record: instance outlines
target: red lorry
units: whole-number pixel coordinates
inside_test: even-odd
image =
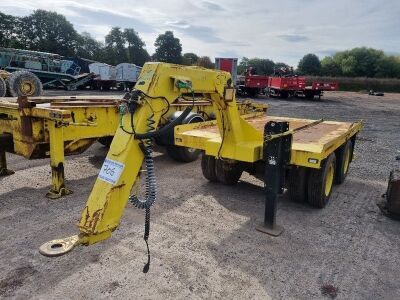
[[[338,89],[338,83],[334,82],[327,83],[313,82],[311,86],[306,86],[306,81],[305,77],[300,77],[293,74],[293,68],[283,67],[275,70],[275,74],[271,76],[263,75],[255,75],[253,68],[247,69],[244,76],[237,75],[237,58],[215,58],[215,68],[217,69],[226,71],[231,73],[233,81],[238,93],[243,96],[249,96],[254,97],[260,94],[265,94],[271,97],[289,98],[294,96],[307,99],[314,99],[317,95],[319,100],[325,91],[333,91]]]

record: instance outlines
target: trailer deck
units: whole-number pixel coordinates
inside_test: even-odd
[[[263,132],[265,124],[270,121],[285,121],[289,122],[289,131],[293,132],[293,138],[291,154],[291,164],[301,166],[313,168],[319,168],[321,161],[354,136],[362,129],[362,122],[353,123],[317,120],[292,118],[286,117],[268,116],[262,113],[254,115],[242,116],[247,122],[261,133]],[[175,144],[177,145],[201,149],[203,150],[210,149],[208,146],[212,144],[217,144],[217,149],[221,143],[221,137],[215,120],[210,122],[182,125],[175,127]],[[249,152],[250,162],[254,162],[262,159],[263,139],[261,135],[259,140],[255,141],[252,146],[257,150]],[[234,159],[236,157],[228,157]]]

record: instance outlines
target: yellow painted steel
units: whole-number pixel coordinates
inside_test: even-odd
[[[321,162],[333,152],[345,143],[361,130],[362,126],[362,122],[349,123],[328,121],[323,121],[271,116],[270,119],[277,120],[285,120],[291,123],[306,123],[312,125],[306,129],[314,127],[318,131],[318,125],[329,126],[334,126],[336,130],[330,130],[325,133],[321,134],[321,138],[309,140],[294,140],[292,144],[290,164],[312,168],[320,168]],[[209,155],[218,156],[218,150],[221,146],[222,141],[220,131],[214,129],[216,124],[212,121],[207,123],[200,123],[180,125],[175,127],[175,132],[174,136],[176,145],[195,148],[204,150]],[[249,143],[246,143],[247,148],[239,147],[237,145],[223,146],[226,147],[237,148],[232,156],[233,151],[220,153],[222,157],[249,162],[255,162],[262,159],[262,153],[264,138],[262,135],[262,131],[258,131],[258,136]],[[241,116],[241,121],[247,120],[247,124],[265,118],[264,114],[257,113],[252,115]],[[289,131],[288,134],[293,134],[296,138],[296,131]],[[239,151],[244,151],[246,154],[238,155]]]
[[[72,193],[65,185],[64,166],[64,156],[83,152],[95,142],[99,137],[113,136],[119,125],[120,116],[118,110],[119,97],[100,97],[86,96],[84,97],[43,97],[26,99],[23,106],[21,103],[0,100],[0,135],[9,135],[12,139],[14,147],[8,151],[30,159],[50,157],[50,162],[52,170],[52,186],[47,196],[53,199]],[[160,122],[163,126],[175,111],[183,110],[193,102],[180,99],[171,104],[170,109]],[[238,108],[240,114],[253,111],[266,111],[268,105],[258,104],[247,100],[240,103]],[[209,101],[204,99],[196,99],[193,111],[208,116],[213,113],[213,108]],[[12,174],[7,168],[5,153],[0,144],[0,176]]]
[[[186,67],[162,63],[145,63],[135,88],[143,93],[139,98],[140,107],[132,115],[136,133],[144,133],[148,131],[147,121],[151,116],[155,126],[160,122],[161,116],[167,108],[165,101],[171,103],[183,93],[191,92],[187,89],[179,87],[190,85],[194,93],[201,93],[205,97],[211,100],[216,114],[216,121],[184,125],[175,127],[175,144],[204,150],[209,155],[248,162],[254,162],[262,159],[262,145],[265,138],[269,139],[274,137],[264,137],[262,132],[251,125],[252,118],[260,118],[260,113],[241,117],[236,103],[234,89],[228,86],[231,79],[230,74],[226,72],[206,69],[197,67]],[[132,187],[138,178],[144,156],[140,146],[141,142],[132,135],[125,132],[122,128],[118,128],[105,161],[84,208],[78,226],[80,232],[78,238],[68,238],[64,241],[76,241],[73,245],[84,244],[89,245],[110,237],[112,232],[118,227]],[[321,143],[305,145],[299,144],[299,148],[294,154],[294,161],[299,161],[306,165],[313,164],[305,161],[309,158],[308,153],[315,155],[317,160],[322,160],[325,154],[332,151],[356,133],[361,127],[361,123],[352,125],[345,130],[338,130],[333,140],[322,135]],[[52,246],[64,240],[57,240],[46,243],[41,249],[44,254],[52,255]],[[126,130],[131,130],[131,114],[124,114],[122,124]],[[319,123],[314,120],[301,120],[304,124]],[[112,180],[105,178],[104,173],[110,174]],[[211,125],[215,127],[211,130],[204,130]],[[58,251],[57,255],[63,254],[63,251]],[[330,126],[328,121],[324,126]]]
[[[324,193],[325,191],[325,196],[329,196],[330,193],[333,185],[334,177],[334,164],[330,164],[328,168],[328,169],[325,181],[325,186]]]

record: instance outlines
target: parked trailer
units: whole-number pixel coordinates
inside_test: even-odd
[[[136,83],[139,76],[142,68],[134,64],[126,63],[121,63],[116,66],[116,81],[120,89],[127,90],[131,90]]]
[[[305,78],[296,76],[284,77],[275,77],[273,76],[268,78],[268,86],[266,92],[269,97],[275,97],[286,98],[294,96],[297,91],[305,89],[306,83]]]
[[[89,65],[89,68],[90,72],[94,73],[95,75],[92,82],[92,87],[93,89],[104,90],[108,90],[112,88],[112,87],[116,87],[116,67],[105,63],[101,63],[97,62]]]
[[[115,132],[119,126],[121,116],[118,108],[121,101],[120,97],[101,97],[88,96],[84,97],[40,97],[30,98],[22,97],[8,101],[0,101],[0,176],[14,173],[7,169],[5,152],[17,154],[29,159],[36,159],[50,157],[50,161],[52,173],[52,187],[47,195],[50,198],[58,198],[72,192],[65,186],[64,165],[64,156],[81,153],[90,147],[98,139],[103,145],[110,145]],[[187,162],[195,160],[200,153],[200,150],[194,150],[173,145],[173,127],[170,132],[157,141],[160,145],[165,146],[169,155],[176,160]],[[214,110],[209,100],[201,99],[196,99],[192,113],[183,120],[183,124],[205,121],[214,118]],[[192,101],[187,101],[181,98],[170,104],[170,108],[160,121],[160,127],[166,125],[187,107],[192,105]],[[238,108],[240,115],[267,110],[267,105],[253,103],[249,100],[239,103]]]
[[[328,82],[330,83],[318,82],[314,81],[311,86],[307,86],[303,89],[300,89],[295,92],[295,96],[301,98],[312,100],[316,98],[314,97],[318,97],[318,100],[320,100],[324,93],[324,91],[334,91],[338,90],[339,87],[337,82]]]

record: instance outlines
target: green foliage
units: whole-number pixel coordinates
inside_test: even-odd
[[[111,64],[117,64],[121,62],[128,62],[142,65],[151,59],[145,48],[145,44],[140,38],[135,30],[131,28],[123,30],[118,27],[112,28],[105,38],[105,45],[93,38],[90,34],[85,32],[81,34],[77,33],[72,24],[66,20],[64,16],[56,13],[43,10],[36,10],[33,14],[21,18],[4,14],[0,12],[0,45],[4,47],[8,47],[54,53],[69,57],[77,55],[81,57],[104,62]]]
[[[78,46],[76,52],[77,56],[95,60],[102,60],[103,58],[102,47],[103,49],[104,45],[93,38],[89,33],[85,32],[83,32],[78,38]]]
[[[331,57],[325,57],[321,62],[321,73],[327,76],[334,76],[341,73],[341,67],[339,63]]]
[[[387,56],[383,51],[370,48],[363,47],[361,48],[355,48],[350,50],[339,52],[332,56],[324,58],[321,63],[322,67],[322,75],[335,76],[364,77],[377,77],[400,78],[400,62],[397,57]]]
[[[18,36],[17,41],[27,49],[32,50],[49,52],[67,56],[74,55],[78,44],[79,35],[78,34],[71,23],[62,15],[56,13],[43,10],[35,10],[32,15],[20,18],[16,32]]]
[[[156,61],[172,63],[176,63],[177,64],[181,63],[182,57],[182,46],[179,39],[175,38],[172,31],[167,31],[163,34],[160,34],[157,38],[154,44],[156,48],[153,58]]]
[[[196,65],[199,58],[195,53],[184,53],[182,57],[182,64],[185,65]]]
[[[18,41],[15,35],[16,31],[16,29],[20,27],[20,24],[19,19],[13,16],[4,14],[0,12],[0,44],[4,47],[18,47]]]
[[[210,57],[206,56],[201,56],[197,61],[197,65],[202,67],[210,69],[214,69],[215,67],[214,63],[211,61]]]
[[[324,82],[338,82],[339,86],[339,90],[344,91],[367,92],[370,90],[385,92],[393,92],[400,93],[400,79],[392,78],[378,78],[356,77],[348,77],[314,76],[307,76],[306,79],[307,84],[311,84],[313,81]]]
[[[297,69],[300,74],[313,75],[317,75],[321,73],[321,63],[318,57],[314,54],[309,53],[311,54],[306,54],[300,61],[298,65],[298,69]]]
[[[124,30],[124,36],[126,41],[128,45],[127,51],[128,53],[128,61],[141,66],[146,62],[150,60],[150,56],[145,48],[145,44],[138,34],[135,30],[131,28],[128,28]]]
[[[239,63],[238,68],[238,74],[244,74],[247,69],[251,67],[253,68],[253,70],[254,74],[263,75],[269,75],[273,74],[275,66],[275,63],[271,60],[270,59],[252,58],[250,59],[246,57],[243,57]]]

